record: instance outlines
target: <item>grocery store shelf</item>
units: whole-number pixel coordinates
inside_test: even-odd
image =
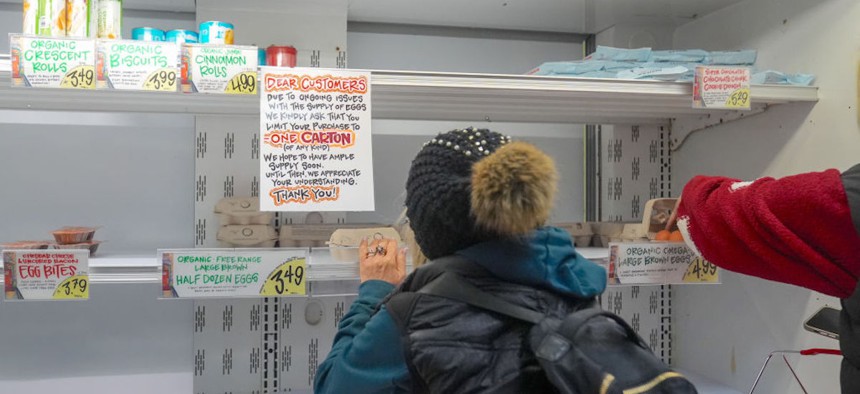
[[[108,255],[95,257],[89,259],[90,279],[92,283],[161,283],[161,264],[155,255]],[[357,262],[342,262],[333,258],[329,248],[314,248],[310,253],[308,275],[308,281],[334,281],[357,280],[359,276],[358,266]],[[603,260],[609,257],[609,248],[577,248],[578,252],[588,259],[593,260]],[[411,272],[412,268],[411,263],[408,263],[407,270]]]
[[[129,256],[117,255],[118,256],[93,257],[89,259],[89,269],[90,281],[93,283],[161,283],[161,266],[154,255],[150,256],[133,255]]]
[[[700,116],[718,112],[691,109],[692,83],[532,76],[398,71],[372,71],[372,115],[377,119],[540,122],[563,123],[618,123],[667,124],[674,119]],[[117,91],[89,91],[15,88],[11,87],[9,65],[0,63],[0,109],[166,113],[183,113],[201,115],[258,115],[260,99],[256,96],[191,94]],[[752,87],[752,106],[757,109],[790,102],[817,102],[818,87],[762,85]]]
[[[119,392],[126,394],[173,393],[186,393],[193,392],[193,372],[155,373],[146,373],[130,375],[110,375],[61,377],[48,379],[20,380],[0,380],[0,393],[50,393],[79,394]]]

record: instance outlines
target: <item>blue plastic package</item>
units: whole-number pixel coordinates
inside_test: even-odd
[[[650,67],[637,67],[632,69],[619,72],[616,76],[620,79],[642,79],[666,81],[675,81],[682,77],[689,72],[689,68],[682,66],[673,66],[669,67],[655,66]]]
[[[766,70],[753,73],[751,76],[751,84],[767,84],[805,86],[810,86],[813,82],[816,76],[808,74],[787,74],[773,70]]]
[[[721,51],[709,52],[704,61],[704,64],[715,65],[752,65],[755,63],[757,56],[757,50],[742,50],[740,51]]]
[[[627,61],[633,61],[644,62],[648,60],[651,54],[651,48],[626,49],[604,46],[598,46],[595,52],[585,59],[596,60]]]
[[[604,78],[613,79],[617,78],[617,72],[607,71],[594,71],[576,75],[582,78]]]
[[[568,62],[547,62],[542,64],[535,69],[529,72],[529,74],[536,75],[577,75],[588,72],[603,70],[603,64],[599,62],[577,61],[570,61]]]
[[[708,55],[708,52],[700,49],[693,49],[691,50],[664,50],[652,51],[648,61],[652,62],[703,62]]]
[[[616,72],[634,67],[634,63],[628,62],[586,60],[584,61],[550,62],[544,63],[529,72],[532,75],[572,75],[576,76],[588,73],[600,72],[604,71],[611,72]]]
[[[815,80],[815,76],[810,74],[803,74],[797,73],[799,74],[787,74],[787,82],[792,85],[799,86],[811,86]]]
[[[597,62],[602,62],[603,66],[602,70],[608,71],[612,71],[616,72],[630,69],[637,66],[642,63],[635,62],[613,61],[594,61]]]

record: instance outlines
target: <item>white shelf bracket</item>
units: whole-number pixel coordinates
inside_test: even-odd
[[[671,131],[670,147],[671,151],[677,151],[683,144],[690,135],[698,131],[721,125],[726,123],[764,113],[769,107],[768,105],[755,106],[749,111],[740,111],[734,110],[719,112],[710,112],[686,117],[672,118],[670,123]]]

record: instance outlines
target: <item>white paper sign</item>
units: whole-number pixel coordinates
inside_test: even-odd
[[[52,38],[33,36],[11,35],[10,40],[12,67],[12,86],[51,88],[94,89],[96,84],[95,71],[95,61],[96,57],[95,40],[66,38]]]
[[[3,254],[5,290],[5,299],[11,300],[89,299],[89,288],[88,265],[89,250],[4,250]]]
[[[648,284],[719,283],[719,271],[717,267],[695,255],[684,243],[672,242],[648,242],[644,243],[610,243],[610,256],[607,269],[609,276],[609,284],[635,285]]]
[[[720,67],[698,66],[695,73],[693,95],[693,108],[722,109],[736,109],[747,110],[751,109],[750,90],[750,67]]]
[[[99,40],[98,45],[98,74],[97,87],[101,89],[132,90],[160,91],[173,92],[178,91],[180,70],[179,65],[179,45],[169,42],[153,42],[126,40]]]
[[[187,250],[163,250],[158,252],[162,262],[162,297],[167,298],[241,297],[260,297],[298,295],[305,295],[307,284],[307,250],[293,250],[289,249],[273,250],[205,249],[189,249]]]
[[[201,44],[184,44],[182,48],[182,92],[199,93],[230,94],[257,94],[257,81],[258,51],[256,47],[244,46]]]
[[[371,89],[369,72],[299,68],[262,67],[260,76],[261,94],[260,140],[261,144],[260,198],[262,211],[371,211],[375,209],[374,199],[371,132]]]

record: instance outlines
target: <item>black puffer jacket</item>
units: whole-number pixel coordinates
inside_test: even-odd
[[[414,393],[551,393],[555,391],[529,348],[527,337],[531,324],[489,312],[449,299],[418,293],[421,288],[447,270],[457,272],[472,284],[504,300],[560,318],[574,311],[594,305],[594,299],[565,298],[548,291],[500,281],[478,267],[467,262],[442,260],[421,268],[408,277],[400,289],[387,300],[386,307],[403,334],[403,341]]]
[[[842,300],[842,311],[840,325],[840,347],[844,357],[841,370],[841,385],[843,394],[855,394],[860,393],[860,282],[851,297]],[[851,210],[852,219],[859,234],[860,232],[860,164],[843,173],[842,179],[848,199],[848,203]]]

